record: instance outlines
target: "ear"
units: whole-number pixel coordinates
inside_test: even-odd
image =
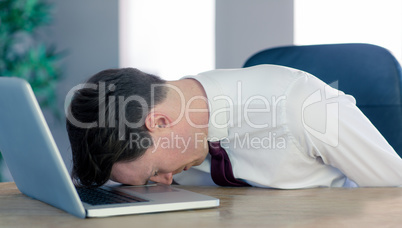
[[[157,112],[151,111],[147,116],[145,120],[145,125],[150,132],[155,132],[153,131],[159,130],[163,128],[167,128],[170,127],[171,121],[171,119],[165,114]]]

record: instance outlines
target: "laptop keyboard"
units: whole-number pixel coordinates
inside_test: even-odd
[[[149,200],[142,199],[122,192],[116,191],[111,190],[111,191],[100,188],[77,188],[77,191],[82,202],[83,201],[84,202],[95,206],[100,205],[117,204],[122,203],[145,202]]]

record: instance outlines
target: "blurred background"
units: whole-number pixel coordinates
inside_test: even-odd
[[[263,49],[277,46],[334,43],[349,43],[354,42],[375,44],[386,48],[391,51],[401,63],[402,57],[402,1],[396,0],[168,0],[0,0],[0,35],[1,49],[0,76],[16,76],[30,79],[45,115],[47,121],[67,167],[71,169],[71,152],[65,127],[64,110],[66,96],[72,87],[83,82],[92,75],[104,69],[122,67],[135,67],[171,80],[217,68],[240,68],[251,55]],[[3,161],[0,158],[0,167],[1,181],[8,181],[12,180]]]

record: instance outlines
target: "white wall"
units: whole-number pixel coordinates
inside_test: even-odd
[[[247,58],[258,51],[270,47],[293,44],[293,0],[216,0],[216,68],[233,68],[242,67]]]
[[[58,50],[66,51],[66,55],[62,62],[64,78],[58,85],[58,100],[60,109],[64,117],[64,99],[69,90],[74,86],[85,81],[89,77],[101,70],[108,68],[115,68],[119,66],[118,40],[118,0],[52,0],[54,3],[54,22],[47,30],[45,35],[49,42],[55,44]],[[61,122],[54,120],[51,115],[45,113],[46,118],[52,133],[63,157],[69,168],[71,159],[71,149],[69,143],[64,120]]]

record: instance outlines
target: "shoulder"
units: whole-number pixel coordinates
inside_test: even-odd
[[[268,64],[261,64],[263,65],[258,65],[250,67],[245,68],[223,69],[218,69],[204,72],[200,73],[197,77],[230,77],[230,78],[245,77],[276,77],[274,76],[290,77],[292,78],[297,77],[303,72],[293,68],[283,66]]]
[[[305,72],[295,69],[277,65],[264,64],[246,68],[226,69],[220,69],[203,72],[192,76],[187,76],[184,78],[192,78],[197,80],[205,87],[215,87],[236,88],[240,82],[244,87],[248,87],[257,89],[261,87],[266,90],[284,91],[296,80],[305,76]]]

